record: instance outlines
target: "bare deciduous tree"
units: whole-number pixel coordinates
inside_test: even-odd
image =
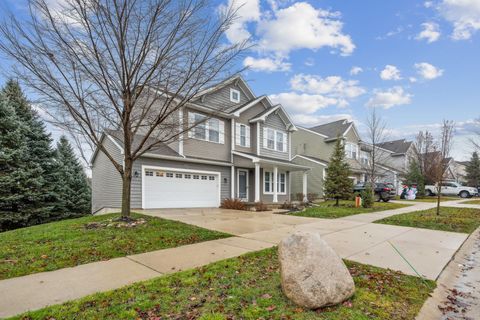
[[[199,123],[180,125],[179,110],[188,105],[203,87],[236,73],[231,71],[238,58],[248,46],[247,42],[230,45],[223,40],[225,32],[236,18],[236,8],[229,7],[219,11],[206,0],[65,0],[60,7],[50,8],[47,0],[29,0],[29,14],[25,21],[12,16],[0,25],[0,49],[14,61],[14,74],[40,97],[39,102],[57,124],[79,138],[79,143],[88,143],[102,151],[110,160],[123,179],[121,214],[124,219],[130,216],[130,194],[133,162],[146,152],[160,145],[174,141]],[[101,143],[102,135],[107,127],[121,131],[124,152],[122,162],[117,161]]]
[[[454,130],[455,126],[453,121],[444,120],[442,126],[439,138],[438,139],[438,146],[436,151],[436,155],[432,159],[433,172],[433,176],[435,180],[437,187],[437,205],[436,214],[439,215],[440,213],[440,208],[441,192],[442,184],[446,177],[445,176],[449,166],[450,155],[452,144]]]
[[[367,130],[365,135],[366,139],[366,147],[369,157],[368,161],[361,161],[362,168],[367,174],[369,183],[373,189],[375,184],[380,179],[378,178],[384,177],[388,170],[384,167],[389,165],[389,153],[385,151],[382,147],[385,142],[387,142],[389,136],[386,122],[384,120],[377,112],[376,108],[372,108],[366,120],[366,124]]]
[[[433,184],[433,178],[431,174],[431,162],[428,161],[429,156],[434,150],[435,145],[433,136],[431,132],[427,131],[420,131],[417,135],[414,144],[414,155],[415,161],[419,167],[420,173],[424,176],[426,184]]]

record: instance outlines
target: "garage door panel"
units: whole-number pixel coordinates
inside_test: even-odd
[[[218,207],[220,204],[219,194],[220,190],[220,174],[192,172],[183,172],[172,170],[145,169],[144,174],[144,208],[165,208],[210,207]]]

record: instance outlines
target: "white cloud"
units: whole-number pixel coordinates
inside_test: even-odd
[[[313,75],[297,74],[290,81],[291,88],[296,91],[311,94],[321,94],[336,98],[351,99],[357,97],[365,93],[365,89],[359,86],[359,82],[356,80],[345,80],[338,76],[330,76],[323,78],[319,76]]]
[[[305,48],[315,50],[324,47],[331,47],[340,50],[341,55],[349,55],[354,51],[355,47],[350,36],[342,32],[343,24],[339,19],[340,13],[321,9],[317,9],[307,2],[298,2],[288,7],[276,10],[270,15],[265,15],[259,22],[257,28],[257,33],[260,50],[286,54],[293,50]]]
[[[418,81],[417,78],[413,77],[409,77],[409,81],[412,83],[416,83]]]
[[[431,22],[424,22],[426,23],[422,23],[423,30],[417,35],[415,39],[420,40],[426,40],[429,44],[438,40],[441,34],[439,29],[439,25],[437,23]]]
[[[363,69],[361,67],[355,66],[353,67],[352,67],[350,71],[350,75],[357,75],[362,72],[363,72]]]
[[[392,65],[386,65],[384,69],[380,72],[380,75],[381,79],[386,80],[399,80],[403,79],[401,77],[400,71],[396,66]]]
[[[476,0],[444,0],[438,5],[437,9],[446,20],[453,24],[453,29],[452,38],[455,40],[465,40],[471,38],[472,35],[480,29],[480,1]]]
[[[369,100],[366,105],[370,107],[382,107],[388,109],[394,106],[410,104],[412,95],[406,92],[405,92],[403,88],[399,86],[395,86],[386,90],[374,90],[373,95]]]
[[[335,98],[326,97],[326,96],[318,94],[310,94],[291,92],[287,92],[283,93],[270,95],[271,100],[275,103],[279,103],[283,105],[287,110],[293,114],[311,114],[321,109],[338,104],[339,100]]]
[[[230,27],[225,33],[228,40],[232,43],[240,43],[249,39],[251,35],[247,28],[247,23],[252,22],[259,21],[261,16],[260,5],[259,0],[228,0],[228,4],[224,4],[219,7],[222,12],[231,8],[236,11],[236,18]]]
[[[287,62],[280,58],[255,58],[250,56],[245,58],[243,62],[244,66],[249,68],[250,70],[257,71],[275,72],[278,71],[289,71],[291,67],[291,64]]]
[[[315,60],[312,58],[307,58],[304,63],[307,66],[314,66],[315,64]]]
[[[431,1],[425,1],[424,3],[424,7],[427,8],[429,8],[433,6],[433,2]]]
[[[427,80],[431,80],[439,77],[443,75],[444,70],[438,68],[428,63],[424,62],[420,63],[416,63],[414,66],[416,69],[418,74],[422,77]]]
[[[302,126],[309,127],[331,122],[343,119],[346,119],[353,122],[353,118],[351,114],[344,114],[322,115],[310,115],[298,114],[294,114],[292,117],[294,123]]]

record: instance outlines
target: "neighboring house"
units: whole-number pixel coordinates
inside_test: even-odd
[[[178,112],[179,125],[186,126],[191,123],[197,123],[202,119],[208,120],[189,131],[177,141],[167,145],[161,145],[147,152],[134,163],[133,170],[131,201],[132,208],[175,208],[198,207],[219,207],[222,199],[229,198],[238,198],[248,202],[281,203],[290,199],[292,173],[300,173],[305,191],[307,184],[307,176],[310,166],[295,163],[291,161],[292,155],[291,145],[292,133],[298,130],[281,105],[273,105],[266,96],[255,96],[247,84],[239,75],[199,93],[194,100]],[[112,210],[121,206],[121,188],[122,182],[120,176],[103,152],[97,149],[92,158],[92,212]],[[102,138],[102,143],[118,162],[122,164],[123,141],[120,131],[106,130]],[[134,145],[142,136],[136,136],[133,141]]]
[[[326,176],[326,169],[328,166],[328,162],[334,150],[336,141],[339,137],[345,145],[345,150],[347,161],[350,166],[352,183],[364,182],[369,180],[368,174],[371,164],[371,146],[362,140],[353,122],[345,119],[308,128],[297,127],[299,130],[293,134],[292,144],[295,156],[292,159],[295,163],[312,167],[309,177],[307,189],[309,193],[317,194],[323,197],[323,182]],[[376,149],[381,156],[376,158],[381,159],[382,163],[377,163],[377,181],[392,183],[399,189],[399,174],[400,170],[390,164],[390,159],[397,156],[395,152],[381,148]],[[302,180],[300,176],[294,173],[292,176],[292,190],[293,194],[300,193]],[[399,162],[402,157],[399,155],[392,163]]]
[[[412,141],[408,141],[405,139],[401,139],[397,140],[389,141],[379,144],[379,149],[384,153],[386,166],[397,172],[397,178],[395,184],[398,193],[402,192],[405,176],[409,169],[410,163],[415,159],[416,153],[415,145]]]
[[[453,165],[453,170],[455,178],[455,181],[461,184],[465,185],[469,184],[466,178],[467,175],[466,170],[466,166],[470,163],[467,161],[458,161],[454,160]]]
[[[345,150],[348,162],[351,168],[351,177],[353,184],[365,180],[366,176],[361,161],[367,161],[369,155],[361,148],[362,142],[354,123],[347,120],[341,120],[324,124],[310,128],[305,128],[299,127],[292,137],[292,144],[294,155],[292,161],[297,164],[312,167],[308,181],[307,192],[323,196],[323,182],[325,178],[325,170],[328,166],[328,162],[334,150],[336,140],[340,138],[345,144]],[[292,173],[292,194],[302,193],[303,181],[299,174]]]

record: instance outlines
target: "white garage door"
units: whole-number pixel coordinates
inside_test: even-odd
[[[150,208],[178,208],[201,207],[216,207],[220,206],[220,174],[215,172],[208,172],[183,171],[171,169],[155,169],[145,168],[143,174],[144,183],[143,184],[143,207],[147,209]]]

